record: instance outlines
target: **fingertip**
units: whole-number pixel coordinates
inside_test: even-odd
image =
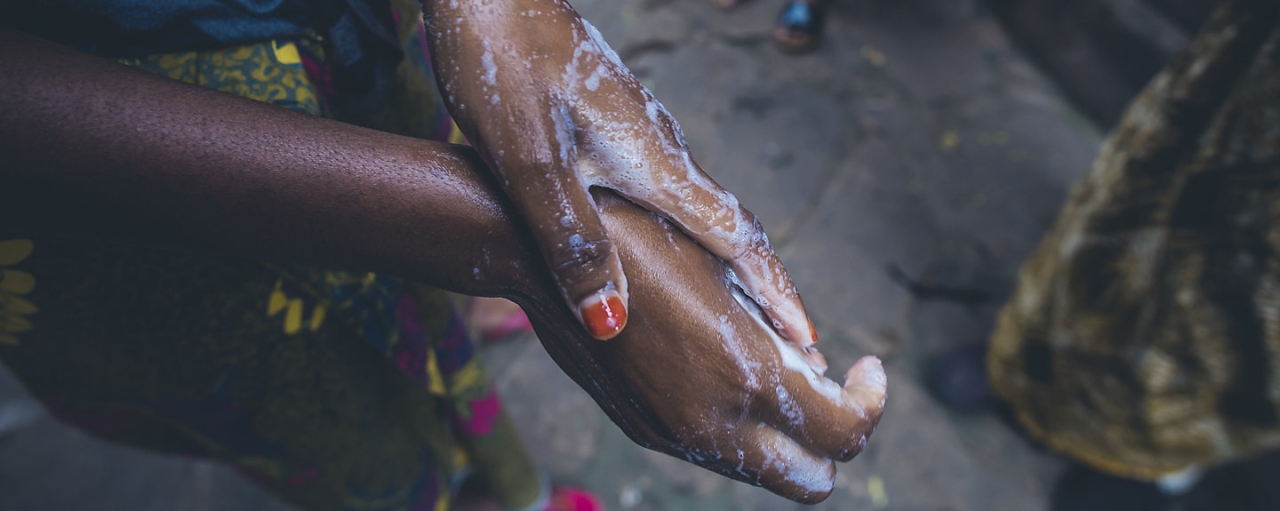
[[[812,505],[825,501],[833,492],[836,484],[836,469],[834,461],[829,459],[823,459],[821,468],[809,474],[791,474],[786,478],[784,487],[790,486],[784,490],[786,496],[800,503]]]
[[[867,443],[869,432],[856,435],[857,440],[849,439],[849,444],[845,447],[839,450],[835,455],[835,460],[842,462],[849,462],[862,452],[865,448]]]
[[[800,306],[798,315],[794,310],[784,307],[775,307],[768,311],[775,328],[783,339],[801,349],[807,349],[816,344],[818,340],[816,329],[812,321],[803,311],[804,307]],[[797,320],[803,316],[803,323]]]
[[[887,385],[887,378],[881,361],[876,356],[865,356],[860,359],[846,372],[844,385],[845,389],[856,387],[869,390],[878,390],[883,392]]]
[[[625,328],[628,317],[627,307],[621,294],[612,286],[607,286],[581,301],[578,307],[579,315],[589,334],[594,338],[600,340],[607,340],[616,336]]]
[[[844,388],[863,409],[873,428],[878,422],[882,414],[887,398],[887,376],[879,359],[873,356],[867,356],[858,360],[846,373]]]
[[[758,438],[760,451],[754,454],[762,457],[758,472],[760,485],[773,492],[800,503],[815,504],[824,501],[834,491],[836,479],[836,469],[834,461],[828,457],[819,455],[803,447],[792,438],[777,430],[770,428],[760,428]]]
[[[778,310],[775,312],[780,317],[791,317],[791,319],[782,321],[785,326],[783,333],[783,338],[801,348],[809,348],[815,345],[818,340],[816,329],[811,319],[805,313],[801,304],[800,313],[805,321],[801,322],[797,321],[795,317],[790,315],[784,310]]]
[[[810,347],[800,349],[802,356],[813,370],[819,374],[824,374],[828,368],[828,365],[825,358],[817,349]]]

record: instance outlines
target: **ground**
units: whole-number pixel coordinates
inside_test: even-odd
[[[680,121],[698,163],[759,216],[807,302],[835,376],[865,353],[885,359],[890,391],[886,416],[861,457],[841,467],[837,491],[816,510],[876,509],[934,511],[1034,511],[1048,508],[1048,496],[1065,463],[1032,445],[992,412],[950,412],[924,389],[924,366],[940,354],[981,344],[1023,261],[1051,222],[1072,183],[1086,171],[1101,137],[1021,55],[978,0],[847,0],[832,3],[825,45],[815,53],[799,57],[780,54],[770,43],[771,22],[781,0],[756,0],[732,12],[717,11],[707,0],[573,0],[579,11],[596,25],[628,65]],[[486,351],[499,385],[536,456],[557,481],[591,487],[615,510],[789,510],[800,506],[631,444],[584,393],[560,373],[533,338],[518,338]],[[0,509],[202,509],[283,510],[289,508],[220,465],[155,455],[110,445],[56,424],[32,406],[12,379],[0,373]],[[932,299],[891,278],[891,267],[919,283],[964,290],[964,300]]]

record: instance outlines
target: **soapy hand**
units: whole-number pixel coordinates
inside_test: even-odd
[[[618,242],[621,261],[632,277],[634,314],[630,325],[612,342],[597,342],[578,331],[562,305],[545,299],[549,286],[521,285],[524,290],[546,289],[543,294],[522,292],[511,297],[526,309],[544,346],[566,373],[585,389],[631,439],[646,447],[675,456],[734,479],[760,486],[799,502],[814,503],[825,499],[835,486],[835,461],[848,461],[863,449],[885,406],[887,379],[878,359],[864,356],[845,372],[843,385],[822,376],[825,366],[810,348],[801,348],[781,340],[731,278],[727,266],[658,217],[605,191],[593,193],[603,222]]]
[[[565,302],[595,339],[609,339],[621,332],[628,319],[629,302],[628,283],[614,241],[601,221],[590,188],[608,188],[667,219],[715,255],[728,262],[739,285],[762,310],[772,328],[788,342],[805,349],[817,338],[792,282],[754,215],[710,178],[692,160],[677,122],[627,69],[595,29],[562,0],[431,0],[424,2],[436,72],[447,103],[461,129],[481,155],[533,233]]]

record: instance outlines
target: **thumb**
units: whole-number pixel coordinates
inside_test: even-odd
[[[599,217],[597,206],[586,186],[582,185],[576,172],[532,172],[539,178],[511,180],[508,194],[527,221],[563,299],[591,336],[600,340],[607,340],[617,335],[626,326],[628,301],[627,282],[618,254]]]

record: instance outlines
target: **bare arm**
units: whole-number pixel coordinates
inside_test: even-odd
[[[606,191],[596,190],[593,199],[631,281],[632,324],[610,343],[595,342],[581,327],[528,234],[470,149],[399,137],[300,114],[160,78],[12,32],[0,34],[0,230],[74,235],[377,270],[462,292],[508,296],[526,308],[547,351],[635,442],[799,501],[822,501],[834,489],[835,461],[849,460],[863,448],[884,407],[885,377],[878,361],[865,357],[846,372],[844,386],[822,377],[793,344],[783,342],[728,277],[728,265],[660,218]]]
[[[475,294],[496,294],[503,291],[487,284],[509,280],[505,273],[494,279],[476,279],[467,255],[479,253],[487,243],[511,253],[519,248],[520,238],[495,195],[477,192],[489,186],[482,174],[462,172],[482,165],[471,150],[387,134],[297,113],[156,76],[10,30],[0,29],[0,220],[0,233],[35,232],[208,250],[260,258],[295,260],[384,271]]]

